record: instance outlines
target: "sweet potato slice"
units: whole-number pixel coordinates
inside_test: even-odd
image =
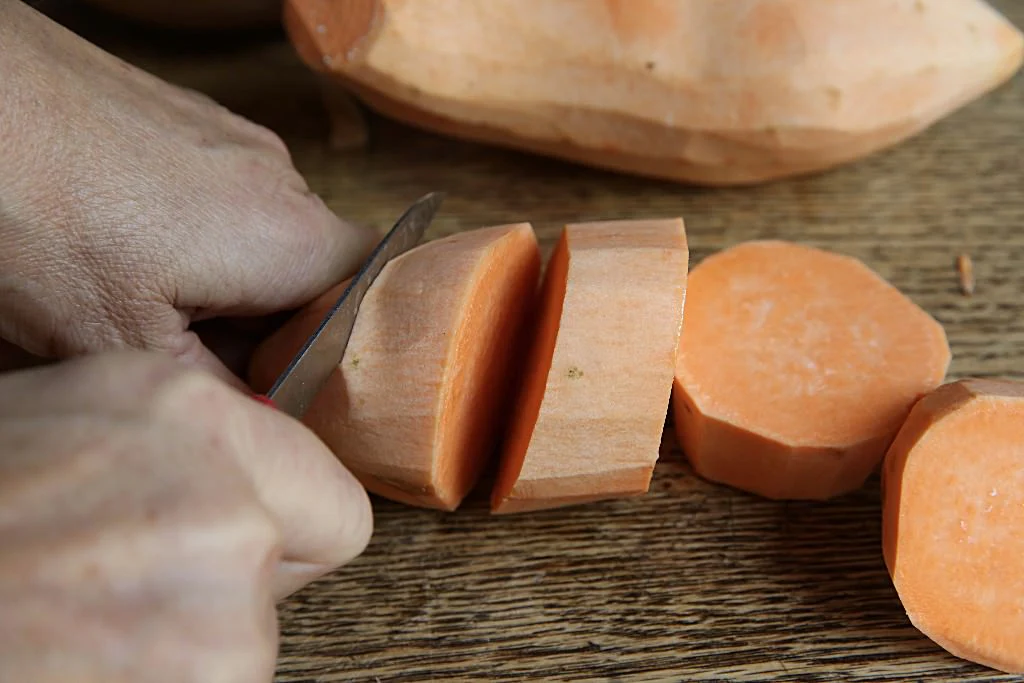
[[[539,248],[531,225],[525,223],[470,230],[424,244],[390,262],[367,292],[342,361],[303,419],[372,493],[410,505],[454,511],[475,484],[497,443],[512,387],[525,322],[536,299],[541,263]],[[335,290],[322,298],[267,340],[254,356],[252,382],[257,389],[267,386],[312,330],[339,291]]]
[[[567,225],[548,265],[543,287],[540,317],[492,499],[493,513],[513,513],[646,493],[657,457],[671,390],[674,357],[681,325],[688,263],[688,248],[682,219],[617,221]]]
[[[917,402],[886,455],[883,471],[883,551],[886,564],[910,621],[923,633],[954,656],[1009,673],[1024,673],[1024,382],[969,379],[945,385]]]
[[[708,257],[691,271],[673,395],[675,425],[682,448],[697,473],[704,478],[774,499],[826,499],[858,489],[877,465],[914,402],[942,382],[951,357],[944,330],[932,317],[858,260],[806,246],[778,241],[756,241],[738,245]]]
[[[416,126],[449,135],[641,175],[709,185],[748,184],[819,171],[856,160],[903,141],[1006,81],[1019,69],[1024,52],[1022,33],[982,0],[496,0],[286,0],[285,21],[291,39],[307,65],[333,75],[377,111]]]

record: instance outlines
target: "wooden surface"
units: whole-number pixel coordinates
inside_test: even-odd
[[[498,519],[488,515],[482,495],[454,514],[422,511],[375,499],[376,531],[371,546],[359,560],[295,596],[283,608],[279,681],[694,680],[878,681],[899,680],[1016,680],[949,656],[910,626],[887,576],[880,553],[878,481],[853,495],[826,504],[774,503],[698,481],[690,474],[669,427],[650,493],[643,498]],[[299,168],[334,210],[351,219],[387,226],[410,200],[431,189],[450,193],[430,237],[496,223],[531,220],[548,249],[567,220],[684,216],[695,262],[713,251],[745,239],[770,237],[798,240],[860,257],[939,319],[946,327],[954,354],[950,376],[1020,376],[1024,363],[1024,75],[893,151],[827,174],[752,189],[702,190],[625,177],[444,139],[373,118],[370,149],[341,155],[325,150],[326,125],[315,82],[276,35],[232,45],[182,51],[172,38],[120,27],[98,28],[88,18],[76,25],[87,37],[170,80],[203,90],[233,109],[273,127],[287,140]],[[973,299],[960,295],[954,261],[962,250],[972,255],[978,287]],[[1024,26],[1024,1],[996,2],[1018,26]]]

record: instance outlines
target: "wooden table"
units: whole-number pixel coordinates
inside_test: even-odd
[[[829,503],[774,503],[703,482],[692,476],[668,428],[650,493],[642,498],[505,518],[490,517],[482,494],[452,515],[375,500],[376,532],[369,549],[356,562],[306,589],[283,606],[279,681],[694,680],[886,681],[891,680],[1015,680],[949,656],[908,624],[880,555],[880,511],[877,479],[859,492]],[[98,27],[86,14],[68,24],[112,50],[174,82],[194,87],[281,133],[313,187],[340,215],[385,227],[412,198],[439,187],[450,194],[429,237],[496,223],[531,220],[548,250],[567,220],[684,216],[694,260],[742,240],[771,237],[798,240],[860,257],[945,324],[954,354],[950,376],[1020,376],[1024,363],[1024,75],[897,149],[827,174],[750,189],[705,190],[627,177],[445,139],[373,118],[370,149],[340,154],[325,150],[326,123],[314,79],[299,64],[279,35],[205,48],[182,55],[172,40],[134,29]],[[972,255],[978,283],[974,297],[961,295],[953,260],[962,251]],[[996,2],[1018,26],[1024,26],[1024,1]]]

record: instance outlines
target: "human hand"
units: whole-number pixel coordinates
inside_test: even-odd
[[[190,370],[161,354],[118,351],[0,376],[0,681],[106,683],[176,681],[259,683],[271,681],[278,647],[275,600],[356,557],[366,546],[372,531],[371,509],[364,489],[313,434],[296,422],[231,389],[202,371]]]
[[[107,54],[17,1],[0,0],[0,170],[0,338],[41,357],[60,359],[108,349],[129,348],[155,350],[205,368],[237,385],[241,383],[195,332],[194,323],[220,317],[258,316],[298,308],[355,271],[375,243],[377,235],[340,220],[313,194],[293,166],[287,148],[274,133],[234,115],[203,96],[172,86]]]

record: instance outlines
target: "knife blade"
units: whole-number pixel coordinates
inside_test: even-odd
[[[325,316],[264,397],[256,397],[297,419],[303,416],[311,403],[342,359],[353,329],[360,304],[373,282],[390,260],[416,246],[421,240],[444,198],[442,192],[432,192],[420,198],[405,211],[385,237],[375,248],[363,266]]]

